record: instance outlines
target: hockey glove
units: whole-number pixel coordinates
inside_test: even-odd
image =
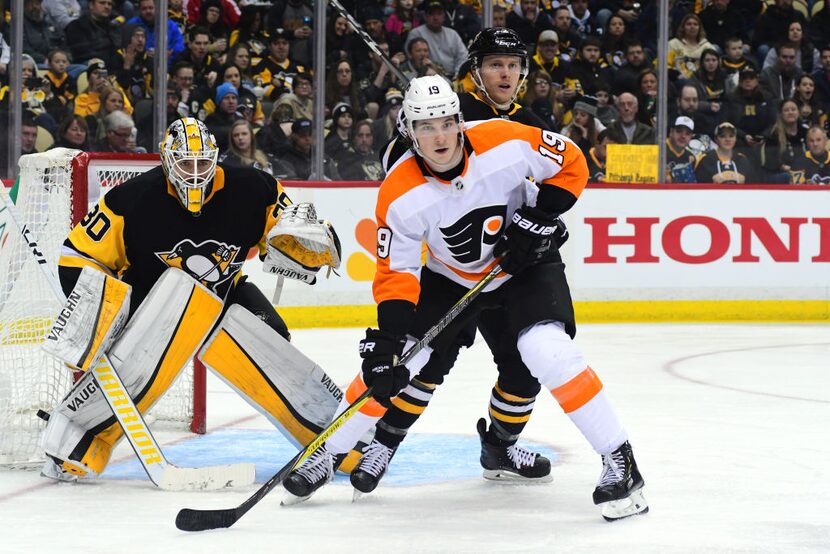
[[[553,240],[554,235],[558,232],[559,224],[548,214],[536,208],[529,207],[525,205],[515,211],[511,221],[494,247],[494,256],[502,258],[500,265],[505,272],[514,275],[542,260],[551,248],[555,246]]]
[[[391,334],[382,330],[369,328],[366,332],[366,338],[361,341],[359,347],[360,355],[363,359],[362,370],[363,380],[366,385],[373,388],[372,396],[384,405],[388,405],[388,400],[402,390],[408,384],[410,377],[408,369],[402,365],[396,365],[405,345],[405,339]]]
[[[559,217],[554,220],[556,228],[553,234],[553,241],[557,248],[561,248],[562,245],[567,241],[569,237],[569,233],[566,225],[564,221]]]

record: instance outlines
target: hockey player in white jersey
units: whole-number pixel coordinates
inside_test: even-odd
[[[575,205],[589,177],[585,157],[572,141],[554,133],[503,120],[478,121],[465,127],[457,96],[442,77],[432,76],[412,80],[403,105],[413,148],[392,166],[379,191],[376,214],[378,224],[377,271],[372,290],[378,306],[378,329],[370,329],[359,346],[364,368],[347,389],[339,413],[370,386],[374,396],[288,478],[284,488],[297,499],[305,499],[330,480],[339,461],[392,404],[418,412],[424,408],[433,389],[415,389],[411,384],[429,359],[431,348],[424,349],[405,366],[396,364],[400,355],[432,326],[468,290],[499,262],[504,271],[432,343],[436,350],[451,344],[460,329],[484,310],[505,309],[506,319],[484,336],[495,360],[500,360],[497,389],[503,394],[498,409],[522,414],[541,387],[546,387],[602,459],[602,472],[592,497],[609,521],[648,511],[642,492],[643,484],[626,434],[611,405],[602,384],[572,340],[576,331],[572,302],[561,258],[552,239],[555,218]],[[381,479],[395,451],[375,439],[365,450],[352,481],[360,489],[362,479]],[[504,456],[519,466],[536,463],[528,452],[504,441],[490,445],[493,457]],[[426,265],[421,264],[422,242],[427,246]]]

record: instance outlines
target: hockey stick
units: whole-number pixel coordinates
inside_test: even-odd
[[[255,465],[251,463],[195,468],[181,468],[169,463],[106,354],[104,354],[91,366],[95,383],[102,393],[150,480],[158,487],[167,490],[213,490],[232,485],[243,486],[255,482]],[[56,276],[48,267],[48,263],[32,233],[26,224],[21,224],[21,217],[17,208],[4,194],[0,194],[13,222],[20,232],[24,246],[27,246],[60,303],[66,300],[63,290]]]
[[[362,27],[352,16],[338,0],[330,0],[330,5],[333,6],[340,16],[345,18],[362,40],[381,60],[390,70],[404,88],[409,84],[409,80],[403,73],[388,57]]]
[[[250,497],[237,507],[225,509],[203,510],[183,508],[176,516],[176,528],[185,531],[200,531],[218,528],[229,528],[260,501],[306,459],[311,455],[370,399],[373,390],[369,387],[336,418],[307,446],[296,455]],[[501,271],[500,265],[496,264],[479,282],[463,295],[461,299],[402,356],[397,365],[404,365],[422,350],[466,308]]]

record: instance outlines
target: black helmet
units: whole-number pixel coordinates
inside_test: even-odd
[[[484,56],[498,54],[519,56],[524,60],[526,60],[528,53],[527,47],[521,40],[514,30],[506,28],[485,28],[476,35],[469,48],[469,59],[475,64],[480,66],[481,60]]]

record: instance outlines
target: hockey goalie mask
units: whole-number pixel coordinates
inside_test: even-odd
[[[160,147],[161,160],[164,173],[175,190],[182,205],[191,213],[198,214],[202,210],[215,174],[218,154],[215,138],[201,121],[191,117],[175,120],[168,128]]]
[[[412,149],[423,158],[424,154],[419,144],[418,135],[415,130],[416,122],[454,116],[458,126],[458,133],[459,147],[463,149],[464,139],[464,125],[463,116],[460,110],[460,103],[458,95],[452,89],[449,82],[441,76],[434,75],[417,78],[412,80],[406,92],[401,112],[404,115],[400,118],[405,122],[408,137],[412,142]]]

